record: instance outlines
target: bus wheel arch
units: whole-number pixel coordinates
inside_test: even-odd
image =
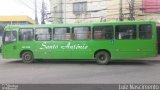
[[[34,62],[34,56],[32,51],[28,50],[23,50],[22,52],[21,50],[20,56],[22,59],[23,63],[29,63],[27,64],[32,63]]]
[[[108,64],[111,59],[111,55],[110,51],[103,49],[99,49],[101,50],[97,50],[94,54],[94,57],[97,63],[98,64],[99,64],[103,65]]]

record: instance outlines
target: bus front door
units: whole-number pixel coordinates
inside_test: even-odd
[[[17,38],[17,32],[15,31],[6,31],[4,34],[3,41],[2,50],[2,54],[3,58],[18,58],[19,56],[18,57],[19,53],[18,55],[17,50],[16,44]]]

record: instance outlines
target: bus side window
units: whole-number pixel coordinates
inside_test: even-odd
[[[43,28],[36,28],[35,33],[35,40],[40,41],[50,41],[51,39],[51,32],[52,32],[51,28],[45,28],[41,27]]]
[[[70,28],[66,27],[57,27],[53,29],[53,40],[70,40]]]
[[[19,40],[22,41],[29,41],[33,40],[33,29],[29,28],[22,28],[24,29],[20,29],[19,32]]]
[[[111,26],[96,26],[93,28],[94,34],[93,36],[95,40],[102,40],[113,39],[113,27]]]
[[[151,39],[152,37],[152,28],[150,24],[143,24],[145,25],[140,25],[139,28],[139,38],[142,39]]]
[[[76,40],[89,40],[90,38],[91,32],[90,27],[84,26],[80,26],[82,27],[74,27],[73,30],[73,39]]]
[[[116,39],[136,39],[136,34],[137,36],[136,31],[136,25],[120,25],[116,26],[115,34],[116,36],[115,35]]]

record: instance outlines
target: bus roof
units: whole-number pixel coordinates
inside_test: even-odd
[[[9,25],[4,28],[9,28],[7,29],[12,28],[12,29],[15,28],[21,28],[34,27],[32,28],[41,27],[63,27],[78,26],[85,26],[100,25],[104,25],[102,24],[106,25],[104,24],[111,25],[116,24],[117,25],[121,25],[126,24],[124,25],[128,24],[132,24],[135,23],[133,24],[138,23],[136,24],[140,23],[138,24],[143,23],[149,23],[147,24],[152,23],[157,23],[154,21],[150,21],[146,20],[148,21],[124,21],[110,22],[99,22],[85,23],[70,24],[43,24],[35,25],[37,24],[31,25]]]

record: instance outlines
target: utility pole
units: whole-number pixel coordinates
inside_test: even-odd
[[[63,1],[65,1],[64,4],[65,4],[64,9],[65,9],[64,14],[64,18],[65,18],[64,22],[66,25],[66,7],[67,9],[66,4],[66,0]]]
[[[130,0],[129,4],[129,8],[130,14],[128,20],[135,20],[134,15],[134,4],[135,0]]]
[[[122,0],[120,0],[119,9],[119,21],[123,21],[123,11],[122,2],[123,4]]]
[[[45,24],[45,21],[46,9],[45,5],[44,0],[42,0],[42,4],[41,15],[41,24]]]
[[[37,11],[37,0],[35,0],[35,20],[36,24],[38,24]]]
[[[63,8],[64,8],[63,4],[63,0],[59,0],[59,6],[58,4],[59,8],[59,12],[61,13],[58,13],[59,17],[59,23],[63,23],[63,12],[64,14]]]

